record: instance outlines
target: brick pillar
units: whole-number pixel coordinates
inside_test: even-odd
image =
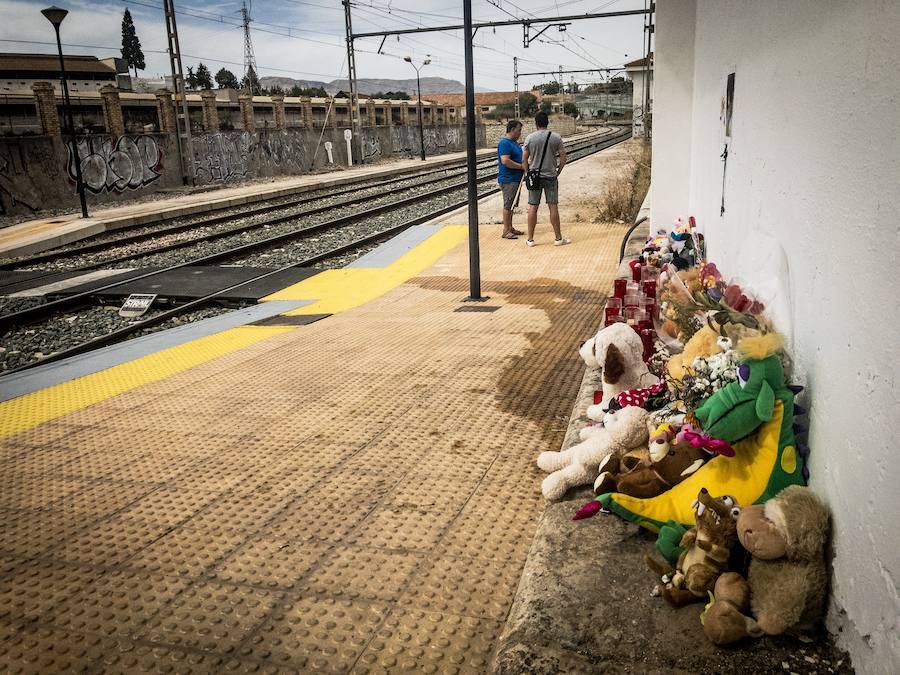
[[[403,101],[400,105],[400,125],[409,125],[409,102]]]
[[[253,105],[253,97],[249,94],[243,93],[239,95],[239,101],[243,130],[252,132],[255,131],[256,126]]]
[[[32,84],[32,90],[34,95],[36,108],[41,127],[41,133],[48,135],[59,135],[61,127],[55,98],[55,92],[52,84],[44,81],[39,81]]]
[[[200,100],[203,101],[203,131],[219,131],[219,112],[216,108],[216,93],[211,89],[204,89],[200,94]]]
[[[475,124],[483,124],[483,114],[480,106],[476,105],[475,108]]]
[[[366,102],[366,106],[368,122],[368,126],[373,127],[377,126],[377,122],[375,104],[374,100],[370,97]]]
[[[176,124],[173,106],[172,92],[166,89],[161,89],[155,93],[157,100],[157,109],[160,133],[174,133],[176,130]]]
[[[105,85],[100,90],[105,126],[108,133],[114,136],[121,136],[125,134],[124,122],[123,120],[118,88],[111,85]]]
[[[393,126],[393,119],[392,115],[393,109],[393,105],[389,104],[384,107],[385,124],[390,127]]]
[[[279,94],[271,95],[273,110],[275,129],[284,130],[287,128],[287,124],[285,110],[284,96]]]
[[[301,97],[301,121],[303,127],[309,129],[313,128],[312,104],[310,97]]]
[[[425,124],[429,124],[433,126],[436,124],[436,107],[432,102],[428,107],[426,113]]]
[[[337,101],[333,96],[330,100],[331,110],[331,114],[329,120],[329,126],[332,128],[337,128],[338,124],[337,105]]]
[[[215,132],[219,131],[219,120],[216,102],[216,93],[208,89],[200,92],[202,102],[203,124],[204,130],[208,132]]]

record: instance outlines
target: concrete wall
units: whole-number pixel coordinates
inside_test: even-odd
[[[576,119],[568,115],[560,114],[552,114],[550,118],[549,128],[564,137],[575,135],[577,131],[577,126]],[[506,132],[506,121],[499,123],[488,123],[485,125],[486,133],[486,142],[488,147],[496,146],[500,139]],[[533,117],[522,118],[523,128],[521,140],[524,141],[525,137],[536,130]]]
[[[665,224],[678,214],[694,214],[707,236],[711,258],[765,296],[776,299],[773,309],[780,328],[787,333],[796,363],[794,380],[808,387],[800,401],[809,408],[810,485],[830,503],[834,516],[833,594],[828,624],[861,673],[900,673],[900,549],[895,528],[900,512],[900,469],[892,430],[900,405],[900,321],[897,313],[899,233],[895,220],[900,209],[900,99],[900,52],[895,48],[900,30],[900,4],[889,0],[817,2],[662,0],[658,1],[653,176],[653,224]],[[727,75],[735,72],[734,114],[722,205],[724,128],[720,115]]]
[[[322,130],[259,130],[253,133],[236,131],[194,135],[193,140],[193,171],[196,185],[221,184],[251,178],[295,175],[332,166],[348,166],[342,128],[326,129],[317,155],[316,148]],[[78,150],[90,205],[124,199],[134,195],[182,186],[175,137],[170,134],[144,134],[115,137],[103,134],[79,137]],[[29,214],[48,208],[74,208],[78,204],[75,192],[75,171],[68,147],[59,136],[0,138],[0,214]],[[389,156],[413,156],[419,153],[419,132],[417,127],[395,126],[362,129],[364,159],[370,163]],[[433,155],[465,150],[464,128],[457,126],[425,127],[425,153]],[[484,127],[478,127],[478,146],[484,147]],[[328,158],[324,142],[332,143],[332,162]]]

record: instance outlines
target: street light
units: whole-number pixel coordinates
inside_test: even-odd
[[[40,11],[54,27],[57,41],[61,73],[61,78],[64,97],[64,104],[68,129],[71,153],[76,173],[76,184],[83,218],[88,218],[88,215],[80,159],[78,152],[73,118],[62,49],[60,35],[60,25],[67,15],[69,11],[55,6],[52,6]]]
[[[420,135],[420,144],[421,160],[425,161],[426,158],[425,153],[424,139],[423,116],[420,79],[420,69],[430,64],[430,58],[425,60],[421,66],[417,67],[410,56],[405,56],[404,60],[412,65],[416,71],[417,77],[418,112],[418,119]]]

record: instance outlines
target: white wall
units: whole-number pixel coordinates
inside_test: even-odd
[[[706,234],[711,258],[765,295],[779,294],[774,313],[789,336],[796,363],[795,381],[808,386],[801,403],[809,408],[811,486],[829,501],[834,515],[834,573],[829,626],[850,654],[858,672],[900,673],[900,454],[894,433],[900,406],[900,319],[898,313],[900,238],[900,3],[890,0],[816,1],[659,0],[657,19],[657,73],[654,117],[653,224],[667,224],[675,215],[693,213]],[[719,110],[728,72],[736,72],[734,127],[724,186],[725,212],[721,217],[723,129]],[[693,52],[693,70],[684,67],[685,55]],[[695,36],[688,35],[687,17],[695,21]]]

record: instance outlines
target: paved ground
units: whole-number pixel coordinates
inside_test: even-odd
[[[539,228],[537,248],[499,239],[499,226],[484,226],[481,237],[484,290],[491,300],[478,306],[460,302],[467,291],[467,250],[460,245],[426,272],[362,307],[279,334],[185,371],[19,433],[0,442],[0,663],[10,670],[31,671],[239,670],[484,672],[513,598],[543,503],[534,455],[560,446],[583,369],[575,348],[598,324],[600,307],[613,275],[623,226],[592,225],[590,201],[605,170],[628,150],[619,147],[568,168],[563,185],[565,231],[576,243],[554,249],[548,225]],[[484,220],[498,207],[493,199]]]

